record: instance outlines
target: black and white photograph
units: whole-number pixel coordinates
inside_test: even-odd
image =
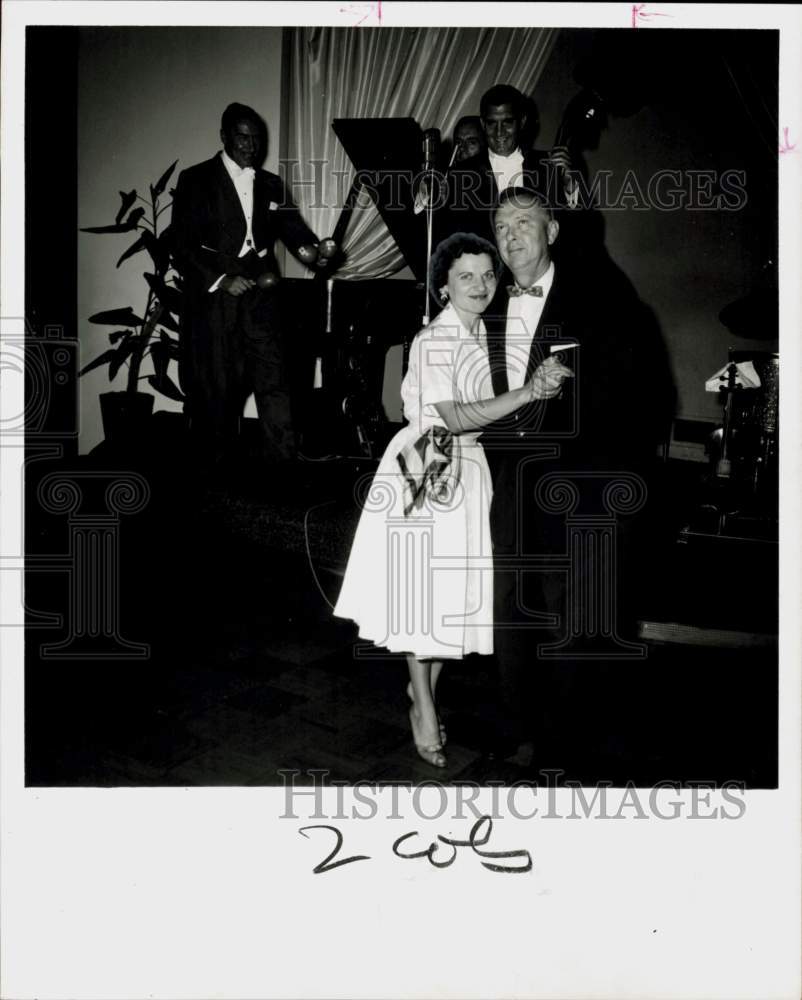
[[[241,997],[795,997],[799,995],[799,424],[800,20],[790,7],[751,5],[467,5],[463,13],[440,4],[23,4],[4,4],[2,363],[4,738],[4,1000]]]

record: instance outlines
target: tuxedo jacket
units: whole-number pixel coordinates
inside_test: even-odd
[[[565,381],[560,397],[535,402],[485,429],[482,438],[494,480],[493,531],[495,540],[512,544],[513,526],[520,514],[520,496],[533,503],[533,482],[546,472],[611,473],[627,470],[643,475],[652,463],[661,436],[656,399],[651,395],[647,345],[641,338],[645,318],[643,305],[624,283],[596,282],[592,276],[573,273],[567,266],[555,265],[554,280],[531,345],[526,379],[551,352],[551,345],[573,343],[577,346],[562,353],[562,361],[576,376]],[[499,395],[509,390],[506,365],[507,309],[511,276],[504,275],[492,303],[484,315],[494,395]],[[525,487],[520,476],[526,468]]]
[[[179,176],[174,196],[171,228],[174,258],[184,281],[184,293],[199,300],[222,274],[253,276],[253,270],[279,272],[272,245],[279,237],[294,254],[302,244],[317,243],[317,238],[305,223],[278,175],[257,168],[254,176],[252,230],[256,251],[262,256],[256,265],[251,254],[247,261],[239,256],[246,234],[246,221],[236,189],[222,161],[221,153],[212,158],[185,170]]]
[[[454,164],[448,174],[443,208],[436,213],[436,238],[438,242],[455,232],[470,232],[494,242],[493,213],[498,202],[499,192],[487,150],[483,151],[470,158]],[[565,204],[560,171],[548,161],[549,152],[540,150],[530,150],[524,153],[520,186],[537,191],[557,209]]]

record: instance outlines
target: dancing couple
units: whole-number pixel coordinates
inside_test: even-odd
[[[480,437],[492,425],[503,426],[554,399],[574,373],[553,354],[540,361],[533,324],[524,349],[517,334],[490,345],[482,314],[492,305],[508,321],[509,303],[517,300],[516,292],[538,289],[525,297],[542,308],[555,274],[549,251],[559,227],[533,193],[511,188],[501,200],[495,219],[498,248],[479,236],[457,232],[438,245],[430,262],[431,287],[441,306],[440,314],[414,338],[401,391],[406,425],[395,435],[383,455],[365,501],[334,614],[357,622],[360,636],[394,652],[406,653],[409,672],[410,723],[417,752],[429,765],[444,768],[446,735],[437,711],[436,691],[444,660],[494,652],[493,546],[490,532],[493,483]],[[517,281],[511,290],[498,288],[503,262]],[[512,518],[514,497],[505,497],[500,507]],[[499,391],[499,373],[493,370],[494,351],[506,389]],[[516,310],[526,330],[527,308]]]

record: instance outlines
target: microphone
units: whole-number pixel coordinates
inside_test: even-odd
[[[433,180],[440,140],[439,129],[431,128],[423,131],[423,155],[424,161],[422,174],[431,175]],[[414,204],[414,212],[416,216],[430,206],[429,177],[419,176],[416,180],[416,190]]]
[[[423,131],[423,142],[424,170],[433,170],[436,164],[436,159],[440,141],[439,129],[435,128],[431,128]]]

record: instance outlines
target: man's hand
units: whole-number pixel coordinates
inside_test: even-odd
[[[570,150],[565,146],[554,146],[550,152],[548,162],[554,164],[561,173],[565,195],[568,201],[568,207],[575,208],[578,195],[578,184],[572,164]]]
[[[572,166],[570,151],[567,146],[554,146],[549,153],[548,161],[552,163],[556,166],[564,173],[571,170]]]
[[[553,356],[549,356],[538,366],[529,382],[524,386],[530,390],[532,400],[545,400],[553,398],[561,393],[562,385],[566,378],[574,377],[574,372],[562,364]]]
[[[256,282],[246,277],[226,275],[220,282],[219,288],[236,297],[240,296],[249,290],[255,287]]]

